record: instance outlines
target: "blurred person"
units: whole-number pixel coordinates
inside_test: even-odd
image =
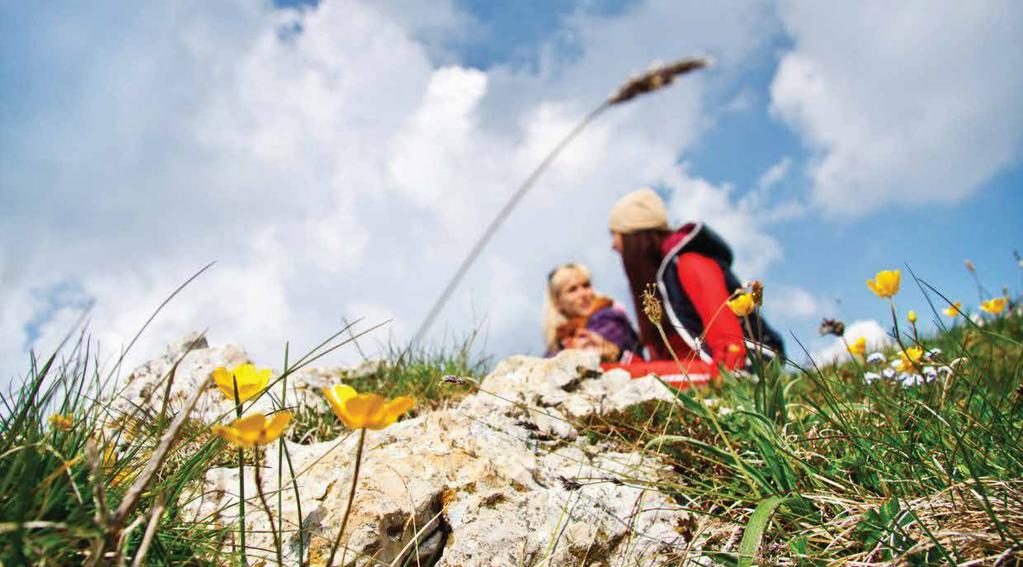
[[[549,273],[546,286],[543,313],[543,332],[548,356],[569,348],[590,349],[600,353],[602,362],[631,361],[634,352],[637,348],[639,337],[624,308],[605,296],[596,293],[591,284],[590,271],[582,264],[568,263],[557,267]]]
[[[612,208],[609,218],[613,249],[621,256],[638,318],[640,339],[650,361],[671,360],[672,356],[653,323],[644,315],[642,293],[653,283],[663,307],[662,324],[672,350],[682,361],[701,361],[715,374],[722,368],[730,370],[745,366],[748,348],[758,348],[768,356],[784,356],[782,341],[775,331],[755,312],[749,316],[751,336],[743,323],[727,305],[728,298],[743,285],[731,270],[733,255],[725,241],[701,222],[689,222],[676,229],[669,228],[666,208],[663,201],[652,189],[644,188],[625,195]]]

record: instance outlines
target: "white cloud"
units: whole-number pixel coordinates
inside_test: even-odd
[[[733,189],[730,185],[717,186],[701,178],[690,177],[684,169],[678,168],[667,174],[665,185],[673,191],[668,205],[670,217],[680,222],[702,220],[725,239],[735,254],[734,269],[740,279],[751,279],[763,276],[769,266],[782,258],[782,249],[777,240],[768,234],[759,211],[747,200],[740,200],[733,197]]]
[[[733,97],[722,108],[723,111],[729,113],[740,113],[749,111],[754,109],[757,104],[757,94],[751,87],[744,88]]]
[[[791,157],[785,156],[778,162],[769,167],[759,178],[757,182],[757,188],[763,192],[782,181],[788,174],[791,164]]]
[[[772,109],[801,135],[818,155],[809,167],[814,201],[830,215],[859,215],[891,203],[956,202],[971,194],[988,179],[1019,158],[1023,132],[1023,4],[1011,0],[969,3],[916,1],[895,3],[878,1],[852,3],[783,1],[779,12],[795,47],[783,55],[771,87]]]
[[[744,276],[751,277],[781,256],[780,247],[728,189],[691,176],[676,164],[679,155],[699,134],[707,82],[733,80],[738,65],[772,30],[758,23],[764,4],[712,5],[654,1],[636,5],[617,17],[573,16],[558,36],[574,38],[570,56],[550,46],[535,69],[497,67],[483,71],[460,67],[438,46],[465,33],[466,19],[448,4],[424,21],[390,5],[344,0],[325,0],[316,9],[276,11],[263,4],[168,3],[133,7],[97,5],[74,14],[33,13],[26,21],[36,22],[26,56],[40,58],[41,84],[60,80],[67,101],[51,106],[44,97],[26,102],[30,111],[15,135],[0,132],[0,180],[8,206],[0,211],[0,323],[3,378],[22,372],[26,326],[45,306],[39,294],[69,280],[96,302],[90,323],[108,356],[116,354],[157,306],[178,284],[211,259],[219,262],[170,304],[139,343],[135,360],[150,356],[184,332],[208,328],[212,340],[242,342],[260,364],[279,365],[285,340],[299,353],[355,318],[366,317],[365,327],[393,317],[386,330],[399,342],[409,337],[476,236],[541,156],[623,78],[656,60],[708,51],[720,61],[715,73],[688,77],[670,89],[613,110],[588,130],[542,179],[490,245],[435,328],[434,337],[464,333],[486,316],[493,354],[539,351],[539,306],[544,275],[553,265],[572,258],[588,262],[601,289],[624,299],[625,278],[606,240],[606,211],[619,195],[643,184],[674,188],[673,210],[699,215],[732,240]],[[46,350],[65,330],[73,310],[64,309],[42,321],[36,348]],[[114,16],[133,23],[109,33]],[[338,358],[358,359],[355,349],[343,349]]]
[[[816,364],[821,365],[848,360],[850,359],[846,344],[851,343],[862,337],[866,339],[868,353],[890,347],[894,342],[882,325],[875,320],[858,320],[847,325],[843,338],[835,338],[830,344],[811,353],[812,358]]]
[[[771,313],[777,313],[780,320],[808,320],[823,316],[824,310],[819,300],[809,291],[800,287],[788,286],[768,287],[766,301]]]

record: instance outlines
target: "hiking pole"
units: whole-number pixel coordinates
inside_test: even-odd
[[[708,57],[694,57],[679,60],[670,64],[656,67],[645,73],[630,79],[575,126],[546,156],[519,187],[494,218],[463,260],[419,327],[399,361],[423,338],[471,266],[510,213],[532,187],[540,176],[573,139],[586,127],[610,107],[628,101],[637,96],[658,90],[671,84],[676,77],[708,66],[712,63]]]

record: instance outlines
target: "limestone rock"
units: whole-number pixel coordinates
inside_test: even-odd
[[[238,345],[209,346],[205,338],[193,333],[170,345],[164,355],[142,365],[119,381],[113,396],[113,415],[137,415],[142,412],[157,416],[163,407],[168,378],[173,373],[166,410],[169,415],[174,415],[192,393],[206,381],[215,368],[222,366],[229,368],[251,361],[245,351]],[[369,361],[353,367],[304,367],[290,374],[287,381],[287,404],[311,406],[326,411],[327,405],[321,393],[322,388],[354,376],[361,376],[377,371],[381,361]],[[234,417],[234,402],[227,399],[211,382],[206,385],[207,393],[202,396],[191,416],[207,423],[227,421]],[[269,396],[263,396],[245,411],[271,412],[274,408]],[[281,373],[275,370],[269,380],[274,383]],[[272,389],[279,397],[283,387],[279,384]]]
[[[600,374],[595,355],[568,350],[551,359],[512,357],[499,364],[474,393],[455,406],[402,421],[384,430],[365,432],[365,450],[351,514],[335,564],[351,566],[399,564],[408,559],[423,565],[466,566],[608,564],[656,564],[687,546],[677,528],[689,515],[655,486],[658,480],[672,477],[660,463],[639,453],[619,453],[581,437],[569,419],[625,409],[651,399],[672,403],[672,392],[651,378],[632,380],[622,371]],[[301,507],[303,546],[310,565],[324,565],[346,507],[360,431],[309,446],[287,442],[298,490],[297,496],[287,466],[279,469],[276,443],[266,448],[262,466],[263,488],[283,524],[285,564],[297,564],[299,503]],[[185,509],[194,517],[229,526],[237,523],[237,469],[211,469],[202,484],[186,497]],[[274,561],[266,516],[255,496],[254,473],[246,472],[249,560]],[[226,348],[196,355],[189,368],[201,373],[217,361],[243,359],[244,352]],[[281,518],[276,510],[278,474],[281,479]]]

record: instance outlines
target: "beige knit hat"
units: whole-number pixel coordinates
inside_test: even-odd
[[[609,226],[612,231],[626,234],[647,229],[668,229],[667,211],[663,200],[650,188],[643,188],[626,194],[612,207],[609,218]]]

